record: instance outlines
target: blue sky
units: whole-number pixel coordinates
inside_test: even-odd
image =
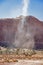
[[[23,3],[22,5],[23,0],[0,0],[0,18],[14,18],[23,14],[21,14],[22,12]],[[28,9],[28,15],[30,15],[34,16],[40,20],[43,20],[43,0],[30,0],[30,3]]]

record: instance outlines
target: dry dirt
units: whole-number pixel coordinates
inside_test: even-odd
[[[0,65],[43,65],[43,60],[18,60],[18,62],[10,63],[0,63]]]

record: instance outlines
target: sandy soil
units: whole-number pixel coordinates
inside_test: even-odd
[[[43,65],[43,60],[18,60],[18,62],[10,63],[0,63],[0,65]]]

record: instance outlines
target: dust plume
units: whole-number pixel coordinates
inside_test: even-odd
[[[29,3],[30,5],[30,0],[23,0],[23,5],[22,12],[22,16],[20,22],[18,26],[18,30],[15,37],[15,43],[14,41],[15,46],[19,48],[19,47],[22,48],[20,47],[25,48],[33,48],[34,44],[34,41],[32,36],[29,30],[28,23],[27,24],[26,19],[28,8]],[[32,44],[33,42],[33,46]],[[31,45],[32,45],[32,46],[31,47]]]

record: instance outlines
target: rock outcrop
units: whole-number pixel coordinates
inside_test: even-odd
[[[26,22],[24,26],[24,30],[26,30],[26,33],[25,34],[29,33],[28,34],[26,38],[25,39],[25,35],[23,38],[24,40],[22,44],[21,41],[18,45],[17,42],[15,45],[15,40],[16,34],[18,30],[18,26],[21,21],[21,17],[20,17],[13,19],[0,19],[0,46],[9,47],[17,47],[28,48],[41,49],[43,49],[43,22],[38,20],[38,19],[32,16],[26,16],[25,21],[26,19]],[[28,36],[29,34],[30,36],[31,37]],[[17,37],[18,37],[18,36],[17,35]],[[18,46],[16,46],[16,45],[17,45]]]

